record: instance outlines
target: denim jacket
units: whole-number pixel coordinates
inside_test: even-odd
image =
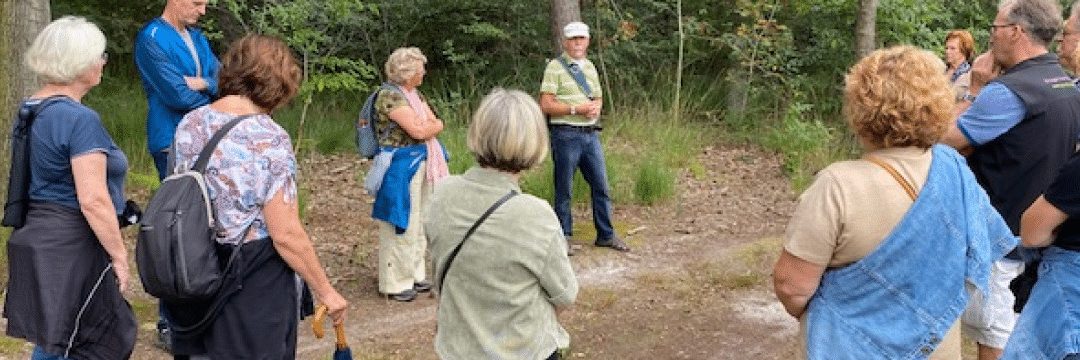
[[[400,234],[404,232],[409,223],[410,201],[409,184],[422,162],[426,160],[428,155],[426,145],[422,143],[417,145],[395,148],[390,165],[385,174],[373,205],[372,217],[378,220],[385,221],[395,226],[396,233]]]
[[[400,234],[404,233],[409,223],[410,211],[410,201],[409,184],[422,162],[429,157],[425,143],[402,147],[382,147],[381,152],[393,151],[392,159],[389,166],[385,171],[373,206],[372,217],[389,223],[395,226],[395,233]],[[449,156],[444,145],[441,153],[449,162]]]
[[[887,238],[868,256],[846,267],[827,270],[807,309],[807,356],[811,359],[925,359],[934,351],[964,309],[968,299],[965,289],[965,280],[986,293],[991,263],[1000,258],[1017,244],[1017,240],[992,206],[985,192],[978,184],[962,157],[949,147],[937,144],[933,149],[933,158],[927,181],[914,203]]]
[[[1075,306],[1080,297],[1080,252],[1063,249],[1052,245],[1043,254],[1043,258],[1038,270],[1038,279],[1009,339],[1001,359],[1059,360],[1070,354],[1080,353],[1080,307]]]

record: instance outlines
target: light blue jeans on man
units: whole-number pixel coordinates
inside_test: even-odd
[[[550,140],[552,151],[555,200],[554,208],[564,234],[568,237],[572,235],[573,224],[571,209],[574,173],[580,168],[583,178],[590,186],[594,225],[597,232],[596,242],[602,242],[612,239],[614,235],[611,219],[612,208],[607,179],[605,160],[599,137],[599,132],[588,128],[577,128],[566,126],[551,126],[550,131]]]
[[[1045,250],[1038,271],[1038,279],[1035,284],[1004,350],[1003,359],[1023,359],[1040,360],[1075,359],[1080,351],[1080,295],[1080,252],[1052,246]]]

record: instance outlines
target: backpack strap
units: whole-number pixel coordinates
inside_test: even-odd
[[[586,96],[592,101],[594,98],[591,88],[588,84],[583,72],[578,65],[572,65],[566,60],[564,56],[561,55],[557,57],[558,61],[571,76],[581,89]]]
[[[37,116],[49,106],[58,102],[63,95],[51,95],[32,105],[20,104],[11,134],[11,147],[8,177],[8,185],[3,210],[3,216],[0,220],[0,225],[8,227],[20,228],[24,225],[28,209],[31,174],[30,153],[32,152],[30,135],[33,123]]]
[[[67,95],[52,95],[42,99],[36,104],[28,107],[20,108],[19,119],[25,120],[27,132],[29,132],[30,127],[37,116],[49,106],[54,104],[61,98],[67,98]]]
[[[515,190],[511,190],[511,191],[499,199],[484,212],[468,230],[465,234],[462,239],[450,254],[439,275],[438,282],[438,292],[441,294],[442,285],[449,268],[459,252],[463,244],[473,233],[478,227],[482,223],[499,207],[519,193]]]
[[[247,114],[235,118],[214,133],[212,137],[204,147],[200,153],[192,169],[197,172],[202,173],[205,171],[210,157],[218,144],[229,131],[239,123],[244,120],[260,114]]]

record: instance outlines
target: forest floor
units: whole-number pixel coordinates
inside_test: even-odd
[[[615,207],[616,230],[634,249],[628,254],[590,246],[594,235],[588,203],[575,207],[575,237],[571,242],[582,247],[570,258],[582,287],[575,306],[559,319],[571,336],[571,359],[789,359],[798,323],[786,314],[772,294],[770,276],[786,221],[794,206],[794,195],[781,169],[779,156],[747,146],[717,145],[703,149],[696,160],[706,170],[697,174],[681,173],[677,181],[678,195],[666,203],[649,207],[621,204]],[[348,332],[353,352],[360,359],[434,359],[435,300],[426,295],[411,303],[390,302],[377,296],[375,237],[369,214],[371,201],[348,175],[358,173],[359,162],[349,155],[312,159],[305,170],[309,177],[305,187],[313,195],[325,193],[333,196],[309,196],[307,212],[308,225],[331,274],[349,289],[354,311],[349,315]],[[304,323],[299,349],[299,359],[325,359],[332,351],[332,340],[315,341]]]
[[[594,234],[587,203],[575,206],[575,238],[570,241],[581,247],[571,259],[581,287],[575,306],[559,318],[571,336],[571,359],[785,359],[792,358],[798,323],[786,314],[771,292],[770,269],[779,251],[784,225],[794,206],[794,196],[777,155],[750,146],[716,145],[704,148],[696,159],[705,171],[679,173],[676,197],[662,204],[650,206],[619,204],[615,207],[616,230],[634,250],[623,254],[590,245]],[[305,223],[331,279],[351,303],[346,330],[355,359],[434,359],[435,300],[425,293],[409,304],[389,301],[377,295],[377,240],[370,214],[372,198],[361,190],[356,179],[368,166],[354,155],[309,155],[303,163],[301,186],[306,198]],[[155,302],[140,290],[133,290],[129,297],[141,323],[134,359],[162,359],[170,357],[154,345]],[[333,336],[320,340],[314,339],[309,321],[303,321],[300,328],[298,359],[328,359],[333,351]],[[30,348],[23,343],[0,345],[0,358],[26,359]]]

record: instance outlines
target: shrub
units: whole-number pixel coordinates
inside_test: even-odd
[[[790,104],[780,124],[768,131],[764,143],[768,147],[783,154],[784,171],[792,178],[793,186],[798,192],[805,188],[811,181],[814,173],[826,164],[832,158],[829,145],[833,138],[833,130],[818,119],[807,119],[805,115],[813,106],[796,101]]]
[[[634,193],[637,201],[643,204],[652,205],[662,200],[669,198],[675,194],[675,177],[674,172],[661,162],[654,159],[650,159],[641,164],[637,173],[634,186]]]

